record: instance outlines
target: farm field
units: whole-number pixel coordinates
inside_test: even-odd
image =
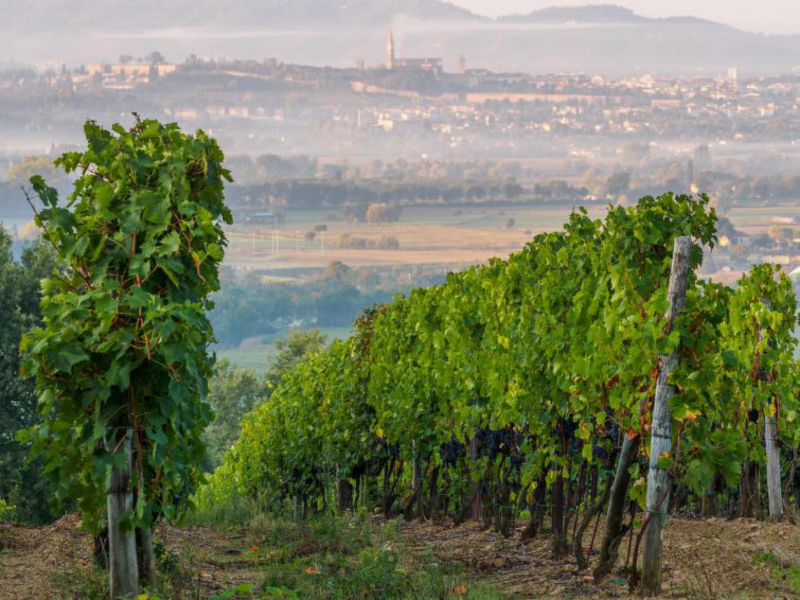
[[[226,264],[241,269],[266,269],[272,271],[286,271],[323,268],[332,261],[338,260],[352,267],[378,267],[437,264],[452,268],[486,261],[492,257],[503,257],[523,247],[535,233],[557,229],[568,217],[573,207],[473,207],[465,208],[443,207],[413,207],[404,209],[399,222],[388,224],[361,224],[327,219],[325,211],[291,211],[287,222],[278,227],[278,248],[274,248],[273,228],[267,225],[234,225],[228,232],[231,244],[227,254]],[[341,238],[346,235],[376,244],[383,238],[394,236],[399,244],[399,250],[338,248]],[[324,223],[328,229],[312,241],[304,240],[305,233]],[[591,209],[590,214],[598,217],[605,213],[604,206]],[[514,222],[512,227],[507,226],[511,218]]]
[[[573,559],[551,560],[549,535],[539,536],[524,544],[519,541],[519,529],[509,540],[471,523],[459,527],[354,516],[348,520],[313,521],[301,524],[255,518],[246,525],[234,527],[189,526],[180,529],[163,525],[155,532],[164,576],[176,599],[221,597],[250,598],[250,593],[220,595],[237,587],[251,590],[255,597],[267,589],[266,598],[380,598],[431,597],[472,599],[599,598],[629,597],[625,572],[619,570],[597,585],[586,572],[578,571]],[[800,595],[800,537],[794,525],[768,524],[747,519],[673,519],[665,533],[664,598],[692,599],[759,599],[792,598]],[[103,575],[92,566],[90,537],[80,531],[78,518],[70,514],[48,528],[5,528],[0,536],[0,600],[42,600],[96,597],[105,583]],[[442,596],[402,595],[403,585],[408,593],[413,589],[443,592]],[[331,596],[331,589],[342,591]]]
[[[748,234],[761,233],[774,226],[787,226],[787,220],[794,219],[795,224],[800,222],[800,201],[788,201],[778,204],[774,204],[767,206],[744,206],[734,207],[729,210],[728,216],[736,227]]]
[[[238,223],[227,229],[230,245],[226,253],[225,264],[244,271],[261,270],[292,276],[298,273],[321,270],[332,261],[338,260],[354,268],[369,267],[382,268],[436,265],[443,271],[458,269],[470,264],[483,263],[494,257],[504,258],[521,248],[537,233],[560,229],[573,209],[572,205],[554,206],[470,206],[466,207],[430,206],[404,208],[399,222],[388,224],[350,223],[321,210],[296,210],[288,212],[288,220],[277,228],[277,248],[272,226],[264,224],[252,225]],[[726,212],[735,227],[750,235],[762,233],[775,226],[785,226],[792,220],[800,223],[800,202],[787,201],[769,206],[735,206]],[[398,239],[399,249],[355,248],[339,248],[341,237],[347,235],[376,244],[383,238],[392,236]],[[14,218],[2,220],[5,227],[23,229],[31,220]],[[306,232],[323,223],[328,229],[312,241],[305,240]],[[601,218],[606,212],[605,204],[589,207],[590,217]],[[510,218],[514,220],[513,226],[507,227]]]
[[[535,234],[560,229],[574,207],[563,206],[460,207],[406,207],[398,222],[389,224],[352,223],[331,218],[323,211],[290,211],[287,221],[277,228],[277,249],[272,226],[266,225],[235,225],[229,229],[230,246],[225,263],[237,269],[290,273],[321,270],[331,261],[338,260],[352,267],[395,267],[439,265],[443,271],[457,269],[469,264],[482,263],[493,257],[504,258],[523,247]],[[778,205],[733,207],[727,214],[735,227],[750,235],[762,233],[775,226],[785,226],[793,220],[800,222],[800,203],[786,202]],[[343,236],[364,239],[367,244],[378,245],[382,238],[395,237],[400,247],[394,250],[371,248],[356,249],[339,247]],[[305,240],[306,232],[323,223],[328,229],[312,241]],[[589,208],[590,217],[600,218],[606,213],[605,205],[597,205]],[[514,225],[508,227],[511,218]]]
[[[257,336],[244,340],[238,347],[217,350],[217,359],[226,360],[236,367],[249,369],[259,374],[264,372],[272,358],[276,356],[277,350],[274,344],[277,340],[286,338],[287,332],[282,330],[270,335]],[[320,332],[327,337],[329,342],[335,339],[345,339],[350,333],[350,328],[319,328]]]

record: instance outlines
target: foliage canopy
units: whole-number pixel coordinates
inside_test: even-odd
[[[223,154],[215,141],[200,130],[193,135],[183,134],[176,125],[138,119],[130,131],[117,124],[110,131],[91,121],[85,124],[87,151],[65,153],[54,164],[76,175],[73,191],[64,202],[38,175],[30,181],[44,208],[35,219],[57,250],[57,270],[42,283],[42,325],[23,340],[26,372],[35,376],[44,423],[29,431],[37,449],[47,451],[47,469],[60,480],[60,496],[76,499],[89,525],[98,525],[112,467],[122,467],[119,448],[130,430],[133,436],[134,462],[132,486],[137,492],[135,521],[145,523],[160,514],[178,516],[188,487],[199,479],[204,450],[201,435],[212,414],[204,399],[214,359],[207,350],[214,336],[205,312],[212,307],[207,295],[219,288],[218,270],[226,240],[221,225],[233,221],[224,203],[223,182],[231,178],[222,165]]]

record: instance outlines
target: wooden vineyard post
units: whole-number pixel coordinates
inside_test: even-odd
[[[778,442],[777,420],[776,415],[778,409],[774,400],[765,407],[764,419],[765,423],[765,443],[767,462],[767,477],[769,512],[771,521],[783,521],[783,502],[781,480],[781,469]]]
[[[783,521],[783,501],[781,481],[781,474],[780,455],[778,446],[777,413],[778,406],[774,397],[764,408],[764,425],[766,460],[769,515],[772,521]],[[772,380],[773,373],[767,372],[761,372],[761,380]],[[765,299],[761,300],[768,311],[772,308],[771,303]],[[759,330],[758,335],[759,342],[763,339],[763,331]]]
[[[124,466],[114,467],[111,474],[110,484],[107,496],[107,504],[109,547],[110,590],[112,599],[122,598],[135,595],[138,589],[139,574],[136,547],[136,536],[133,528],[123,532],[120,523],[124,514],[133,510],[133,493],[130,488],[132,456],[132,432],[129,428],[118,452],[124,455]]]
[[[669,501],[669,475],[667,470],[658,466],[659,458],[665,454],[669,455],[672,446],[670,401],[676,391],[675,386],[669,383],[669,376],[677,368],[679,359],[678,346],[670,355],[659,357],[659,368],[654,401],[651,431],[651,439],[646,502],[646,511],[642,581],[642,593],[646,596],[654,596],[661,592],[662,532],[666,518]],[[666,317],[666,334],[670,333],[676,318],[685,305],[692,245],[691,238],[686,236],[675,239],[668,293],[669,308]]]

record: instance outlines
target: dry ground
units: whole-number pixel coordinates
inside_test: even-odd
[[[79,518],[74,515],[67,515],[53,525],[41,528],[17,527],[0,529],[0,600],[51,600],[56,598],[56,582],[53,577],[62,573],[66,574],[88,572],[92,566],[92,546],[91,539],[79,529]]]
[[[674,520],[669,523],[665,537],[665,597],[695,599],[736,598],[770,599],[798,597],[786,575],[800,566],[800,529],[790,524],[770,524],[749,520]],[[401,525],[401,538],[412,564],[436,559],[462,565],[471,581],[485,582],[515,598],[606,598],[630,596],[621,574],[615,574],[598,586],[584,573],[577,573],[573,559],[555,562],[550,558],[549,539],[543,536],[523,545],[516,536],[506,540],[491,531],[483,531],[475,524],[453,527],[418,522]],[[68,515],[52,526],[42,528],[6,527],[0,531],[0,600],[46,600],[75,597],[63,593],[64,582],[80,580],[91,573],[91,540],[79,530],[78,517]],[[166,526],[159,529],[157,539],[181,565],[179,569],[194,597],[204,598],[241,582],[261,582],[259,564],[270,559],[268,551],[255,558],[249,549],[263,540],[255,529],[220,530],[195,527],[178,529]],[[620,552],[624,561],[625,543]]]
[[[769,524],[747,519],[674,520],[668,524],[665,534],[663,582],[665,597],[695,599],[739,598],[758,599],[796,598],[786,581],[781,581],[782,567],[800,566],[800,528],[786,524]],[[538,537],[523,545],[516,536],[506,540],[491,531],[482,531],[477,524],[468,524],[455,528],[438,527],[420,522],[404,526],[404,536],[410,548],[418,553],[424,546],[432,546],[434,554],[461,562],[485,581],[516,598],[609,598],[630,596],[624,576],[616,572],[598,586],[586,572],[579,573],[573,557],[560,561],[552,561],[548,537]],[[624,562],[627,545],[627,537],[620,550],[620,565]],[[590,530],[584,538],[585,545],[590,544]],[[599,531],[595,549],[603,531]]]

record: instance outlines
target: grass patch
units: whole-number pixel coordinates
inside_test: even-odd
[[[88,572],[75,570],[69,567],[55,572],[51,575],[52,586],[56,589],[55,600],[106,600],[109,596],[109,587],[108,574],[99,568],[95,568]]]
[[[378,522],[364,513],[344,517],[318,516],[305,522],[268,518],[251,506],[242,505],[227,512],[237,520],[249,516],[245,529],[249,534],[246,543],[250,544],[240,556],[233,556],[228,559],[230,563],[248,562],[257,576],[247,598],[295,597],[312,600],[333,599],[477,599],[490,600],[504,598],[502,594],[472,580],[461,566],[439,560],[431,552],[426,556],[414,556],[404,550],[400,533],[401,521]],[[208,516],[218,530],[222,526],[223,511]],[[235,598],[242,593],[231,589],[228,597]]]
[[[381,524],[374,523],[363,517],[354,516],[348,519],[325,518],[300,526],[276,526],[267,538],[270,545],[263,566],[264,574],[263,589],[289,589],[301,598],[316,600],[340,598],[344,599],[477,598],[486,599],[503,597],[498,593],[473,583],[456,566],[442,563],[431,554],[424,557],[411,557],[403,550],[399,532],[399,523],[395,521]],[[274,551],[277,543],[280,551]]]
[[[147,600],[207,599],[214,600],[256,600],[277,598],[315,600],[365,600],[379,598],[389,600],[499,600],[505,596],[473,579],[459,564],[442,560],[429,551],[423,555],[411,553],[403,547],[400,521],[380,521],[363,512],[342,517],[318,516],[303,522],[265,516],[254,504],[242,504],[191,518],[195,524],[179,530],[165,525],[156,529],[156,552],[159,571],[159,586]],[[63,570],[52,577],[59,599],[105,600],[107,596],[107,574],[96,568],[90,573]]]
[[[787,590],[795,596],[800,595],[800,567],[793,565],[787,565],[777,556],[773,553],[765,550],[761,550],[753,556],[753,563],[758,566],[765,566],[771,568],[772,581],[773,587],[777,590]]]

